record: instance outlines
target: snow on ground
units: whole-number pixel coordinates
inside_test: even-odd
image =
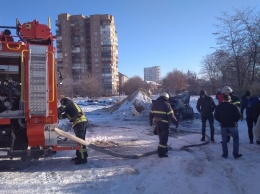
[[[73,164],[69,159],[74,156],[74,151],[62,151],[48,158],[43,158],[37,161],[23,162],[16,160],[7,160],[0,159],[0,187],[1,193],[54,193],[101,194],[105,193],[110,194],[126,193],[133,194],[143,193],[148,194],[156,194],[160,193],[171,194],[259,194],[260,186],[257,182],[260,177],[259,173],[260,165],[260,146],[255,144],[250,145],[247,133],[246,121],[239,122],[240,142],[240,152],[244,155],[239,159],[233,159],[232,154],[232,143],[229,143],[229,158],[224,160],[221,156],[222,152],[221,145],[220,129],[219,124],[215,122],[216,142],[197,147],[192,147],[187,150],[180,150],[181,146],[192,144],[200,144],[200,132],[201,124],[195,107],[198,97],[192,95],[190,103],[194,109],[195,115],[194,119],[180,122],[178,130],[172,131],[169,140],[169,145],[173,148],[169,152],[169,158],[160,158],[155,154],[135,159],[118,158],[89,149],[88,163],[78,166]],[[150,108],[152,100],[140,92],[119,104],[106,109],[102,106],[97,105],[81,106],[90,122],[86,136],[87,141],[118,153],[129,154],[135,154],[155,151],[158,144],[158,136],[153,135],[148,119],[148,112],[141,114],[136,110],[143,106],[144,111]],[[62,120],[59,124],[60,128],[73,133],[67,120]],[[209,128],[207,124],[207,133],[209,136]]]

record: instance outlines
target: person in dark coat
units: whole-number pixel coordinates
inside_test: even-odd
[[[222,150],[223,152],[222,157],[227,159],[228,155],[228,145],[227,147],[228,134],[230,133],[233,139],[233,154],[234,158],[238,158],[242,156],[242,154],[239,154],[239,135],[237,127],[237,122],[238,122],[240,118],[240,114],[239,110],[235,105],[231,103],[231,97],[228,95],[224,95],[223,98],[223,102],[215,108],[214,117],[220,124],[221,126],[222,146]]]
[[[157,151],[159,157],[168,157],[167,153],[168,153],[167,143],[168,141],[169,129],[170,121],[176,125],[176,129],[178,126],[178,122],[171,107],[171,106],[168,101],[169,99],[169,95],[165,92],[160,95],[161,96],[154,101],[153,100],[152,108],[150,112],[149,119],[151,127],[154,123],[156,126],[156,128],[158,132],[159,138],[159,143]]]
[[[87,125],[87,119],[84,113],[78,105],[74,102],[68,98],[62,98],[60,101],[61,105],[58,109],[58,115],[59,119],[65,119],[65,118],[69,119],[72,124],[73,129],[75,133],[76,137],[85,140],[86,131]],[[76,150],[76,157],[71,159],[71,160],[75,162],[76,165],[87,163],[87,159],[88,155],[86,148],[86,146],[82,145],[80,145],[80,150]]]
[[[196,107],[198,111],[201,115],[202,125],[202,136],[201,141],[205,141],[206,126],[206,122],[207,120],[209,121],[211,138],[210,140],[213,142],[215,141],[214,138],[214,120],[213,113],[216,107],[215,103],[212,97],[208,96],[205,90],[201,90],[200,93],[200,98],[198,99]]]
[[[240,99],[236,96],[234,95],[234,91],[230,88],[232,87],[226,86],[224,87],[223,87],[222,91],[221,91],[223,95],[229,95],[231,97],[231,101],[230,102],[235,105],[236,105],[237,108],[240,109]],[[231,141],[230,140],[231,135],[232,134],[228,133],[228,137],[227,142]]]
[[[254,134],[256,142],[259,146],[260,142],[260,101],[258,101],[256,105],[253,108],[253,117],[257,118],[257,121],[255,126],[254,127]]]
[[[254,138],[253,133],[253,127],[255,123],[256,125],[257,119],[256,115],[254,115],[253,111],[255,106],[256,106],[259,101],[259,99],[257,96],[253,96],[250,91],[246,91],[245,95],[241,98],[241,122],[243,119],[243,115],[245,108],[246,110],[246,120],[248,128],[248,136],[250,141],[250,145],[251,144],[255,143],[253,142]]]

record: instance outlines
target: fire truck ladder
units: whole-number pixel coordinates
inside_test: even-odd
[[[29,50],[30,59],[29,64],[29,103],[30,115],[46,116],[47,118],[48,114],[48,63],[47,65],[48,60],[48,56],[47,52],[48,48],[47,46],[30,45]]]

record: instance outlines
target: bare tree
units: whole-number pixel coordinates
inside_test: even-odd
[[[69,79],[65,78],[64,77],[63,82],[60,86],[59,84],[58,90],[59,96],[73,97],[74,95],[73,87],[73,83],[72,79]]]
[[[126,83],[124,85],[124,90],[127,95],[129,95],[136,91],[138,89],[144,88],[143,85],[144,87],[144,83],[141,77],[137,76],[135,76],[133,77],[128,79]]]
[[[94,97],[98,97],[102,95],[103,91],[102,83],[98,82],[96,78],[90,74],[89,73],[82,79],[81,80],[79,85],[78,85],[76,89],[78,94],[81,96],[86,97],[86,96],[90,98]]]
[[[260,42],[260,35],[259,37],[260,31],[260,20],[259,13],[255,14],[253,10],[249,9],[244,9],[246,10],[237,10],[237,14],[242,26],[244,27],[244,31],[246,40],[245,50],[245,54],[247,54],[248,63],[251,68],[251,83],[249,84],[254,84],[255,80],[256,70],[258,66],[259,68],[259,62]]]
[[[198,93],[198,88],[200,87],[199,84],[197,74],[194,72],[189,71],[184,75],[186,76],[187,86],[188,86],[187,88],[189,91],[191,95],[197,95]]]
[[[168,73],[165,78],[162,79],[162,88],[166,91],[170,93],[175,94],[179,92],[187,89],[188,85],[187,83],[185,74],[180,71],[176,69],[172,70],[174,71]]]
[[[242,10],[235,10],[235,15],[230,15],[226,13],[223,13],[222,17],[218,18],[221,24],[217,25],[218,32],[213,34],[215,34],[217,39],[217,44],[221,46],[219,47],[223,50],[229,55],[228,66],[229,69],[232,69],[232,73],[231,75],[233,82],[237,83],[237,87],[240,92],[246,88],[248,88],[254,85],[259,69],[259,60],[260,56],[259,51],[260,39],[259,35],[260,31],[260,19],[259,14],[255,14],[254,10],[248,9],[249,8]]]

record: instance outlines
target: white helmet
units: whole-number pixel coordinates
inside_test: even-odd
[[[169,94],[165,92],[164,92],[159,96],[162,96],[166,98],[169,98]]]
[[[220,92],[224,94],[227,93],[232,93],[233,91],[229,86],[224,86],[226,87],[223,87],[222,91]]]

